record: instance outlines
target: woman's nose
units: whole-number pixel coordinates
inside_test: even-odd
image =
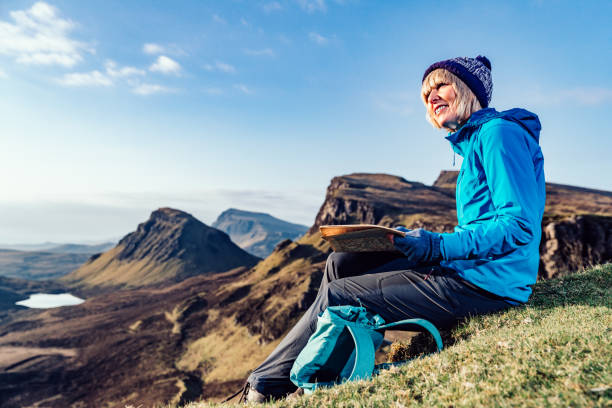
[[[436,99],[438,95],[437,90],[438,89],[432,89],[428,97],[427,101],[430,102]]]

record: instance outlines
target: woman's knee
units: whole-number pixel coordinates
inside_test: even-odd
[[[347,261],[350,257],[350,253],[338,252],[332,252],[328,257],[326,263],[323,279],[328,283],[343,277],[342,271]]]

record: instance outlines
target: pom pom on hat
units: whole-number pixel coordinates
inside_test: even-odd
[[[491,63],[487,57],[478,55],[476,58],[463,57],[459,57],[434,63],[425,71],[422,81],[435,69],[444,69],[452,73],[461,79],[472,91],[476,96],[483,108],[487,108],[491,100],[492,92]]]
[[[490,71],[491,69],[491,64],[488,58],[484,56],[480,56],[480,55],[475,58],[475,59],[479,61],[485,65]]]

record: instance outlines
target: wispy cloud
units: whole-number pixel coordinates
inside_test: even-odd
[[[100,86],[108,87],[113,85],[113,80],[103,73],[97,70],[92,71],[84,73],[75,73],[65,74],[62,78],[57,80],[58,83],[65,86],[77,87]]]
[[[264,12],[269,13],[282,10],[283,8],[280,3],[276,1],[272,1],[272,2],[265,3],[262,7],[264,11]]]
[[[219,61],[216,61],[212,64],[206,64],[204,65],[204,69],[208,71],[217,71],[227,73],[235,73],[236,71],[235,67],[230,64]]]
[[[146,96],[154,94],[167,93],[174,92],[174,90],[158,84],[152,84],[144,83],[139,85],[132,88],[132,92],[136,94]]]
[[[234,88],[241,92],[245,94],[252,94],[255,92],[244,84],[236,84],[235,83]]]
[[[0,79],[7,79],[8,77],[8,76],[1,68],[0,70]]]
[[[320,12],[327,12],[326,0],[297,0],[297,2],[302,9],[309,13]]]
[[[246,19],[245,18],[241,18],[240,21],[243,26],[247,27],[251,26],[250,25]]]
[[[226,20],[217,14],[213,14],[212,18],[214,22],[222,24],[226,24]]]
[[[274,51],[270,48],[265,48],[261,49],[245,49],[244,52],[246,55],[253,56],[264,56],[273,57],[276,55]]]
[[[328,44],[330,39],[318,33],[314,32],[310,32],[309,35],[309,39],[319,45],[323,46]]]
[[[105,67],[107,75],[113,78],[124,78],[136,76],[142,76],[146,75],[146,71],[133,67],[129,66],[125,66],[120,68],[115,62],[111,60],[106,60]]]
[[[71,39],[69,35],[76,25],[70,20],[61,18],[56,8],[44,2],[37,2],[30,9],[13,11],[8,13],[14,22],[0,21],[0,54],[7,55],[15,58],[17,62],[25,64],[46,65],[56,65],[71,67],[83,59],[82,52],[89,52],[94,53],[93,49],[82,42]]]
[[[130,66],[119,67],[115,61],[107,60],[105,64],[105,71],[103,72],[97,70],[81,73],[72,73],[66,74],[61,78],[55,81],[61,85],[75,87],[108,86],[114,85],[116,79],[129,79],[134,77],[146,75],[146,71]]]
[[[165,48],[161,45],[154,43],[146,43],[143,45],[143,49],[142,49],[145,54],[154,55],[161,54],[165,52]]]
[[[183,56],[187,53],[180,47],[174,44],[168,44],[164,45],[156,43],[145,43],[142,48],[142,52],[149,55],[159,55],[161,54],[177,56]]]
[[[157,61],[150,66],[149,70],[153,72],[157,72],[165,74],[172,74],[177,75],[181,72],[181,67],[179,63],[172,59],[164,55],[162,55],[157,58]]]

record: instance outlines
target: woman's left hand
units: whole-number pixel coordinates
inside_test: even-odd
[[[418,229],[408,231],[404,237],[395,236],[391,236],[391,241],[397,249],[401,251],[408,259],[417,263],[438,261],[442,259],[440,247],[440,234],[431,232],[420,228]]]

